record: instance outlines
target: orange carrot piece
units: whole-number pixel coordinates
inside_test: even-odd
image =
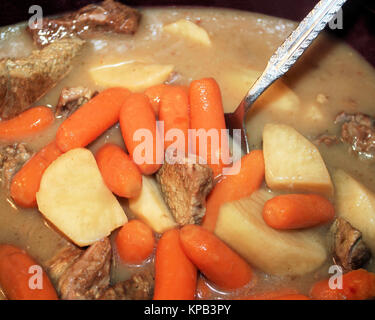
[[[251,281],[253,277],[253,273],[251,268],[245,260],[244,260],[236,253],[217,237],[212,233],[201,227],[196,225],[186,225],[181,229],[180,234],[181,241],[184,251],[189,258],[206,277],[210,281],[221,288],[226,289],[236,289],[242,287]]]
[[[144,93],[149,99],[156,116],[160,115],[159,114],[160,104],[161,98],[166,88],[175,87],[177,87],[183,89],[187,94],[189,89],[185,86],[181,85],[175,85],[159,84],[157,85],[151,86],[150,88],[146,89]]]
[[[141,172],[146,175],[150,175],[156,172],[160,167],[163,154],[157,156],[157,146],[159,138],[157,134],[156,119],[148,98],[143,93],[132,93],[125,101],[120,112],[120,123],[122,135],[129,153],[134,161],[138,166]],[[144,141],[136,141],[134,135],[138,130],[142,130],[142,136],[144,132],[151,134],[152,142],[146,137]]]
[[[183,88],[174,86],[169,87],[165,88],[162,96],[160,102],[159,120],[164,122],[164,148],[166,149],[173,143],[176,149],[183,153],[188,154],[188,139],[189,121],[190,123],[189,114],[189,103],[188,96],[186,92]],[[180,144],[175,145],[179,140],[176,140],[176,142],[166,140],[167,135],[170,130],[177,130],[176,134],[183,133],[183,139]]]
[[[121,259],[125,262],[131,264],[137,264],[141,263],[148,258],[151,254],[154,248],[155,244],[155,239],[151,228],[144,223],[139,220],[131,220],[122,227],[118,233],[116,237],[116,244],[117,250]]]
[[[323,224],[329,222],[334,218],[335,212],[334,207],[330,201],[320,195],[310,194],[287,194],[274,197],[266,202],[263,209],[263,218],[268,225],[273,228],[283,230],[307,228]]]
[[[190,105],[190,123],[191,129],[197,130],[197,136],[192,138],[192,150],[195,150],[195,154],[208,161],[207,163],[213,170],[215,177],[221,174],[223,168],[228,161],[229,157],[229,152],[228,137],[225,131],[226,128],[220,88],[215,80],[211,78],[205,78],[200,80],[196,80],[191,83],[189,91]],[[207,141],[200,140],[198,129],[202,129],[207,135]],[[218,141],[218,145],[213,144],[212,138],[209,138],[211,132],[217,133]]]
[[[31,268],[35,266],[42,268],[24,251],[16,247],[9,245],[0,245],[0,284],[7,298],[11,300],[58,300],[57,294],[46,273],[43,270],[41,281],[41,289],[37,286],[33,287],[32,285],[36,285],[32,278],[37,272]]]
[[[59,148],[64,152],[68,151],[74,148],[81,147],[85,147],[118,121],[121,107],[126,98],[130,95],[130,91],[124,88],[111,88],[103,91],[82,106],[65,120],[60,126],[57,131],[56,138],[56,142]]]
[[[100,171],[107,186],[112,192],[121,197],[132,198],[136,197],[140,194],[142,187],[142,176],[137,166],[123,150],[119,146],[112,144],[106,144],[98,150],[95,157]]]
[[[4,259],[7,256],[11,254],[16,253],[20,251],[20,249],[14,246],[5,244],[0,244],[0,260]]]
[[[44,147],[38,152],[27,162],[24,165],[15,175],[12,180],[10,188],[10,195],[18,206],[29,208],[37,206],[36,195],[39,189],[42,176],[44,172],[51,163],[59,157],[62,153],[54,141]]]
[[[145,94],[149,99],[152,107],[154,111],[156,116],[159,115],[160,101],[162,95],[164,91],[168,86],[167,84],[157,84],[159,85],[155,85],[145,90]]]
[[[343,275],[342,282],[342,289],[331,289],[329,285],[329,279],[322,280],[314,285],[310,293],[312,298],[318,300],[364,300],[369,299],[375,297],[375,274],[367,271],[363,269],[359,269],[347,273]]]
[[[238,200],[242,198],[250,196],[253,192],[259,188],[264,180],[265,170],[263,154],[262,150],[254,150],[240,159],[240,170],[238,174],[228,175],[218,182],[208,197],[206,207],[206,212],[202,226],[208,230],[214,231],[219,212],[220,206],[226,202]]]
[[[176,229],[172,229],[163,234],[157,245],[155,261],[155,281],[154,300],[194,300],[197,282],[197,269],[187,257],[182,248],[180,240],[180,232]]]
[[[7,141],[17,140],[25,138],[41,132],[50,126],[54,121],[54,116],[52,111],[49,107],[39,106],[28,109],[12,119],[0,122],[0,140]]]

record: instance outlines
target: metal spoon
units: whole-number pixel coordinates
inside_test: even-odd
[[[261,94],[274,82],[285,74],[294,64],[310,45],[313,41],[338,12],[342,6],[347,0],[321,0],[305,18],[278,49],[270,59],[265,70],[253,85],[236,110],[232,113],[226,113],[225,118],[226,126],[232,136],[235,136],[233,129],[241,129],[241,148],[246,154],[250,151],[244,122],[246,113]]]

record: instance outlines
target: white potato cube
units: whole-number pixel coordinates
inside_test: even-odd
[[[91,68],[90,71],[91,76],[95,83],[104,87],[124,87],[134,92],[142,92],[149,87],[155,85],[163,83],[168,79],[174,68],[174,65],[150,64],[139,62],[134,62],[126,62],[109,65],[100,66]]]
[[[62,155],[49,166],[44,173],[41,182],[39,191],[37,193],[37,202],[39,210],[44,216],[49,221],[58,229],[76,244],[79,246],[87,246],[109,235],[115,229],[121,226],[127,222],[127,218],[123,209],[116,198],[107,187],[103,180],[94,157],[90,151],[84,148],[77,148],[69,151]]]
[[[329,173],[321,156],[317,148],[307,139],[293,128],[283,124],[266,124],[263,131],[263,148],[265,161],[266,179],[266,183],[271,189],[278,190],[295,191],[314,192],[322,194],[328,197],[333,196],[333,185]]]
[[[158,233],[162,233],[168,230],[176,227],[177,225],[169,209],[164,201],[160,190],[158,185],[156,181],[153,177],[147,176],[143,176],[142,185],[142,190],[140,195],[136,198],[129,199],[129,208],[138,218],[142,220],[151,227],[154,231]]]
[[[259,71],[248,68],[233,68],[230,70],[224,70],[221,75],[218,76],[218,81],[223,93],[223,102],[227,112],[232,112],[234,108],[238,105],[256,80],[258,79],[261,74]],[[252,110],[267,110],[276,113],[297,113],[300,109],[300,101],[298,97],[282,80],[278,80],[260,96],[252,107]],[[229,105],[231,109],[228,109]]]
[[[375,193],[371,191],[348,174],[342,170],[339,169],[333,173],[333,178],[336,190],[335,197],[335,202],[337,214],[346,220],[355,228],[362,232],[363,238],[365,242],[371,250],[373,255],[375,255]]]
[[[211,46],[211,41],[207,32],[204,28],[200,27],[196,24],[188,20],[182,19],[164,26],[163,30],[174,35],[180,36],[187,39],[205,46]]]

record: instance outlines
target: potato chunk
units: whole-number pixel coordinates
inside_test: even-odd
[[[339,169],[333,173],[333,178],[336,190],[335,197],[336,212],[341,217],[348,221],[352,226],[360,231],[366,244],[370,249],[373,255],[375,255],[375,194],[345,172]]]
[[[97,165],[94,157],[90,151],[84,148],[75,148],[62,155],[47,168],[43,175],[37,197],[38,208],[43,215],[63,233],[75,243],[79,246],[87,246],[107,236],[115,229],[121,226],[128,221],[123,209],[116,198],[106,186]]]
[[[182,19],[172,23],[164,26],[163,29],[165,31],[172,34],[177,35],[195,42],[206,46],[210,46],[211,42],[208,34],[206,30],[192,22],[188,20]]]
[[[134,62],[130,61],[121,63],[96,67],[90,69],[90,73],[93,80],[99,85],[106,87],[118,87],[116,86],[124,87],[134,92],[141,92],[151,86],[165,82],[173,71],[174,67],[173,65],[152,64],[148,64],[141,62]]]
[[[217,78],[223,93],[223,103],[225,107],[230,106],[231,108],[235,108],[247,93],[249,89],[262,73],[259,71],[248,68],[235,68],[235,67],[229,70],[224,70]],[[289,114],[298,112],[300,109],[300,101],[298,97],[282,80],[278,80],[263,94],[256,101],[251,110],[271,110],[275,113],[284,113]],[[228,112],[234,110],[225,110]]]
[[[281,231],[273,229],[266,224],[262,216],[262,210],[265,202],[274,196],[265,190],[260,190],[253,193],[251,197],[225,204],[221,207],[215,230],[215,234],[219,237],[235,250],[252,265],[269,274],[283,276],[287,275],[292,276],[305,274],[311,272],[320,267],[327,258],[327,254],[323,242],[315,232],[310,230],[296,231]]]
[[[277,190],[296,191],[315,192],[329,197],[333,195],[333,185],[330,176],[323,160],[317,148],[308,140],[293,128],[289,126],[281,124],[268,124],[264,127],[263,134],[263,148],[265,160],[266,178],[267,185],[272,189]]]
[[[172,215],[163,199],[161,192],[158,185],[156,181],[153,177],[143,176],[142,186],[142,190],[140,195],[136,198],[129,199],[129,208],[138,218],[142,220],[151,227],[154,231],[158,233],[162,233],[177,226],[177,225]]]

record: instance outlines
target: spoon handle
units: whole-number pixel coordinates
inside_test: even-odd
[[[244,111],[247,112],[250,107],[261,94],[275,81],[285,74],[294,64],[318,35],[333,18],[347,0],[321,0],[304,19],[278,49],[270,59],[265,70],[253,85],[244,99]]]

